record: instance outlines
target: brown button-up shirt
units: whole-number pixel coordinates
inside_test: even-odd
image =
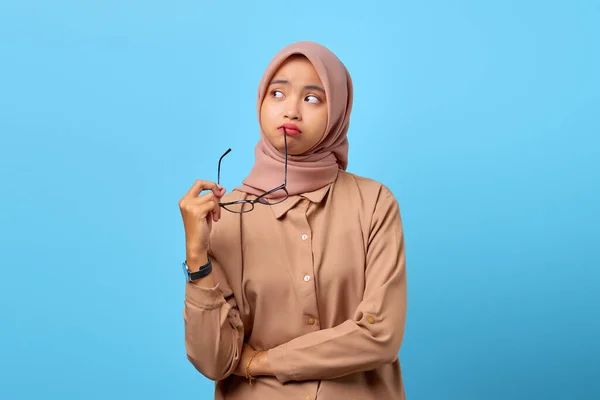
[[[390,191],[375,181],[341,171],[334,183],[316,191],[290,197],[280,204],[269,206],[258,204],[247,214],[233,214],[223,210],[221,220],[212,226],[210,255],[213,262],[214,288],[204,288],[187,282],[184,304],[185,341],[188,358],[198,371],[216,382],[215,398],[219,400],[253,399],[371,400],[404,399],[404,389],[398,356],[404,332],[407,303],[404,238],[398,203]],[[232,374],[240,358],[244,340],[256,350],[268,350],[267,358],[275,377],[258,376],[251,387],[245,378]],[[222,201],[243,200],[251,195],[232,190]]]

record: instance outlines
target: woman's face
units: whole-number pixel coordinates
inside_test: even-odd
[[[286,128],[288,151],[289,155],[301,155],[315,146],[321,139],[325,133],[328,118],[327,101],[324,86],[310,61],[305,56],[292,56],[285,61],[275,73],[269,85],[260,110],[260,121],[262,130],[268,141],[282,153],[284,149],[284,132],[282,128]]]

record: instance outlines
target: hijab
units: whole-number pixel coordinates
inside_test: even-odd
[[[269,63],[258,86],[257,110],[260,119],[260,110],[270,82],[280,66],[292,55],[303,55],[311,62],[323,84],[327,97],[328,121],[324,135],[314,147],[301,155],[288,155],[287,189],[290,196],[314,191],[335,181],[339,170],[345,170],[348,162],[348,143],[347,134],[353,98],[353,87],[350,75],[344,65],[332,51],[317,43],[304,40],[287,46],[278,52]],[[257,196],[278,186],[283,183],[284,155],[267,140],[261,128],[260,139],[255,148],[255,162],[249,174],[237,189]]]

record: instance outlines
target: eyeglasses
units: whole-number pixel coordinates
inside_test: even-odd
[[[283,128],[284,132],[284,180],[283,184],[262,194],[255,199],[249,199],[234,201],[233,202],[219,203],[219,206],[230,212],[240,214],[249,212],[253,210],[256,203],[267,205],[271,205],[278,204],[286,200],[289,196],[286,186],[287,180],[287,163],[288,159],[287,138],[287,134],[285,128]],[[218,169],[218,178],[217,183],[220,184],[220,175],[221,163],[223,159],[231,150],[230,148],[219,158]],[[282,190],[281,197],[272,198],[268,198],[268,196]]]

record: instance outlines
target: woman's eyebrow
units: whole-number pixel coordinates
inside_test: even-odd
[[[303,89],[310,90],[314,90],[319,91],[325,94],[325,90],[319,86],[315,85],[308,85],[303,87],[305,88]],[[270,85],[279,84],[285,84],[289,85],[291,83],[287,80],[283,79],[276,79],[272,81],[271,80]]]
[[[277,80],[272,80],[270,83],[270,85],[277,84],[289,84],[289,81],[284,79],[275,79]]]
[[[305,86],[304,89],[311,90],[321,91],[324,95],[325,94],[325,90],[319,86],[315,85],[307,85],[309,86]]]

